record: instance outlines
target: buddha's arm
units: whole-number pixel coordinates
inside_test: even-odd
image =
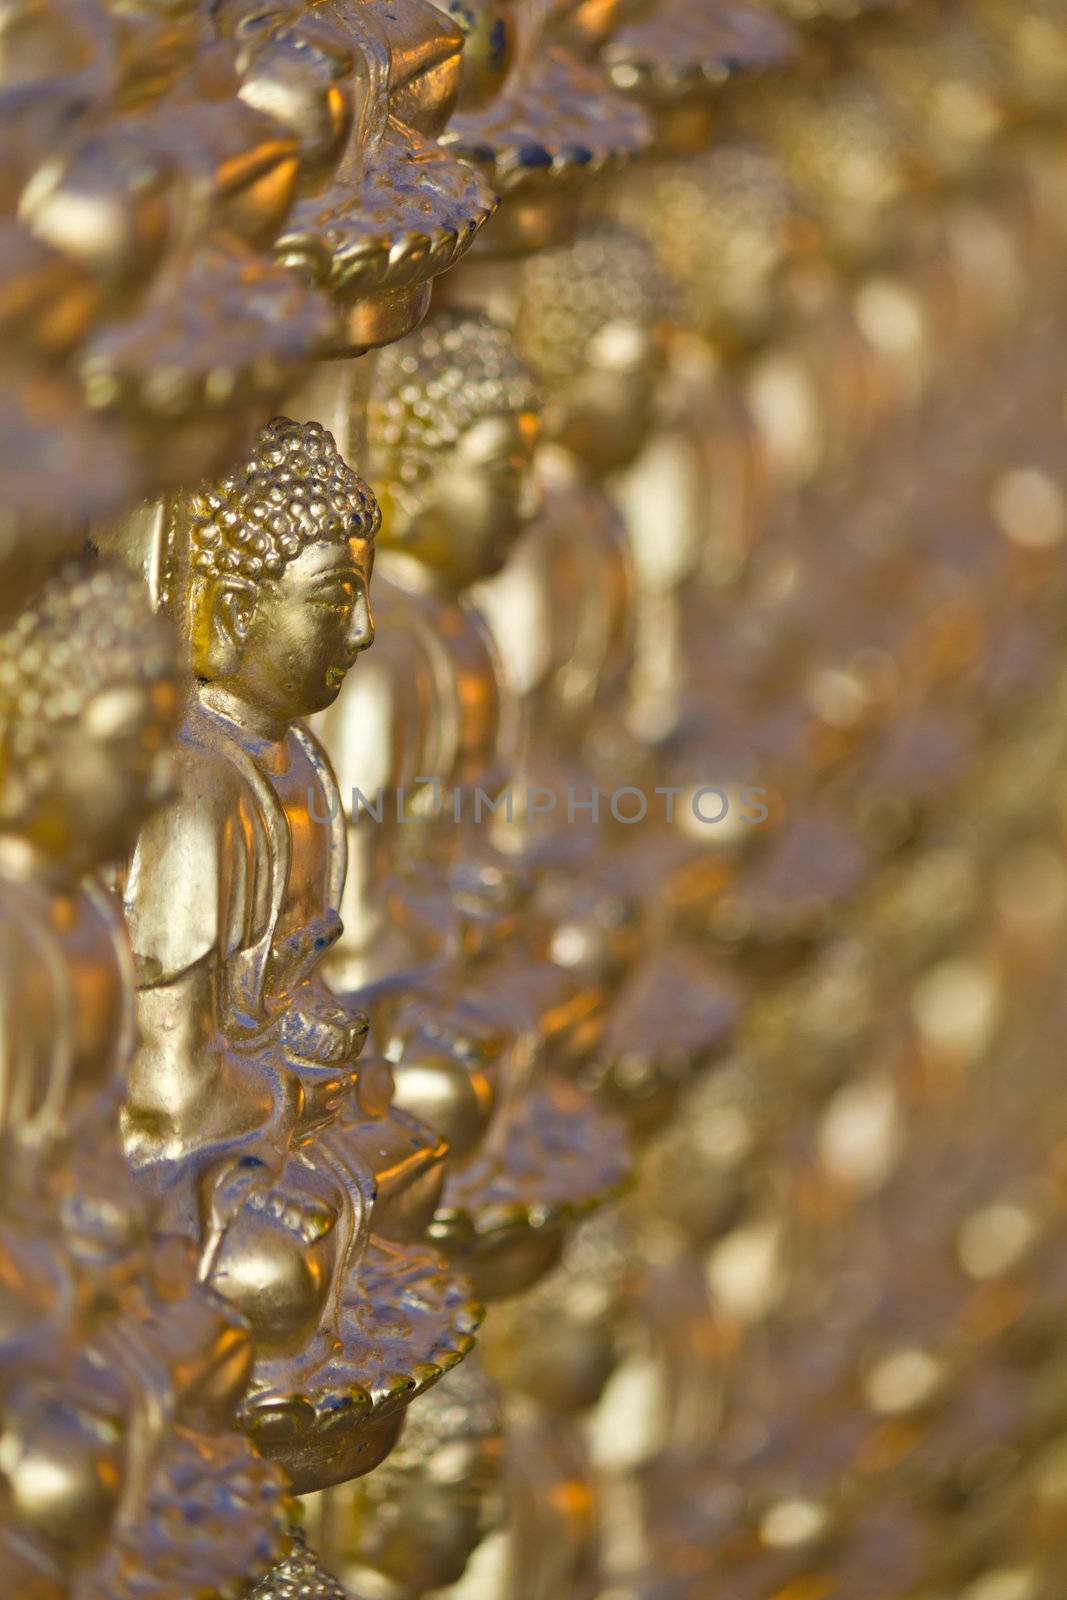
[[[266,1075],[237,1060],[226,1033],[226,968],[240,947],[249,891],[246,841],[234,820],[227,787],[195,760],[183,762],[181,787],[176,801],[150,821],[141,835],[127,882],[125,903],[139,979],[138,1008],[140,1043],[130,1067],[123,1123],[128,1152],[134,1160],[173,1159],[216,1142],[237,1138],[270,1122],[276,1097]]]
[[[347,679],[333,708],[311,719],[310,727],[329,754],[347,826],[347,868],[340,908],[344,930],[336,952],[331,958],[331,980],[340,989],[357,987],[362,980],[360,955],[384,934],[385,909],[383,885],[392,864],[400,743],[401,694],[394,657],[388,650],[381,661],[375,660],[373,651]]]
[[[138,995],[139,1045],[129,1068],[123,1127],[128,1152],[133,1160],[179,1156],[202,1135],[213,1131],[221,1108],[216,1105],[216,1091],[222,1072],[223,1038],[217,1027],[215,965],[210,955],[164,982],[141,984]]]

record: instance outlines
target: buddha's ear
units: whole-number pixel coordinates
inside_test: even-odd
[[[197,610],[200,624],[194,650],[196,675],[211,681],[226,679],[234,674],[239,664],[255,614],[257,597],[256,586],[247,579],[231,575],[206,578]]]

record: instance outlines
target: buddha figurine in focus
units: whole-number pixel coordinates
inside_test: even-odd
[[[242,1420],[266,1452],[282,1460],[301,1491],[344,1479],[375,1464],[394,1439],[404,1404],[465,1353],[477,1315],[463,1280],[450,1275],[421,1239],[441,1193],[445,1143],[393,1106],[390,1068],[363,1050],[368,1019],[327,989],[321,963],[341,932],[339,910],[345,875],[345,827],[332,774],[321,747],[298,719],[328,707],[374,630],[368,595],[378,506],[323,428],[277,419],[261,433],[252,456],[225,478],[181,497],[170,506],[158,593],[179,624],[197,684],[178,740],[178,797],[141,834],[125,885],[126,910],[138,966],[140,1047],[130,1070],[122,1120],[126,1149],[142,1181],[158,1194],[171,1225],[197,1242],[201,1275],[248,1316],[256,1339],[256,1365]]]
[[[605,1198],[623,1173],[619,1131],[551,1068],[583,1001],[570,976],[549,958],[545,922],[526,913],[527,887],[498,845],[487,804],[498,804],[512,769],[514,707],[506,695],[488,630],[466,590],[497,567],[527,519],[536,413],[532,387],[504,332],[482,318],[441,316],[379,356],[369,402],[367,458],[381,488],[383,514],[378,602],[386,621],[374,670],[353,679],[321,723],[322,736],[338,767],[345,804],[355,797],[348,828],[359,904],[347,903],[350,944],[339,947],[333,980],[360,993],[395,1072],[398,1101],[445,1133],[451,1145],[450,1169],[432,1233],[488,1296],[514,1291],[540,1274],[559,1251],[565,1219]],[[375,903],[390,908],[383,939],[365,912]],[[378,817],[369,814],[358,796],[380,801]]]
[[[194,1257],[183,1241],[161,1234],[122,1157],[118,1111],[136,1036],[132,963],[118,908],[93,875],[119,862],[147,811],[163,797],[181,693],[177,653],[168,628],[149,608],[142,585],[124,571],[88,560],[55,576],[0,636],[0,1135],[5,1177],[0,1205],[0,1409],[5,1446],[0,1471],[0,1585],[6,1593],[60,1600],[180,1600],[192,1593],[214,1594],[252,1578],[276,1558],[282,1540],[282,1479],[233,1428],[253,1359],[250,1333],[242,1316],[197,1281]]]

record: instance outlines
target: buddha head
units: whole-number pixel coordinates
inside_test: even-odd
[[[0,636],[0,830],[19,836],[76,873],[119,860],[130,847],[146,814],[168,787],[168,744],[178,716],[181,699],[177,655],[169,627],[151,611],[143,583],[125,571],[87,560],[67,568],[45,586],[33,603]]]
[[[368,464],[382,496],[382,541],[388,548],[406,552],[460,589],[498,570],[534,511],[532,468],[539,427],[539,405],[533,378],[515,353],[510,334],[483,316],[446,312],[380,354],[367,411]]]
[[[330,433],[317,424],[278,418],[261,430],[249,459],[223,478],[204,485],[178,503],[171,524],[172,553],[185,571],[184,618],[194,674],[203,683],[224,688],[242,705],[281,729],[332,704],[358,654],[374,641],[369,589],[379,512],[373,494],[343,460]]]
[[[672,301],[668,281],[651,246],[641,236],[613,222],[602,222],[584,231],[568,246],[531,256],[523,267],[516,327],[517,348],[549,390],[545,414],[546,433],[566,446],[599,476],[627,465],[638,454],[653,425],[656,390],[664,353],[664,332]]]
[[[678,288],[685,324],[697,333],[720,344],[746,346],[765,337],[781,296],[781,279],[794,258],[817,244],[815,222],[778,158],[758,142],[736,138],[723,141],[686,160],[662,164],[654,170],[651,182],[623,187],[613,199],[613,210],[621,222],[641,233],[654,248]]]

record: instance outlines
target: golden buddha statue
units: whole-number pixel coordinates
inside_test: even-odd
[[[0,1137],[6,1173],[0,1213],[4,1457],[0,1472],[0,1574],[6,1592],[37,1596],[178,1600],[192,1592],[217,1593],[265,1569],[282,1540],[280,1473],[259,1461],[232,1425],[251,1370],[251,1339],[244,1319],[199,1283],[185,1243],[160,1233],[123,1159],[117,1115],[136,1036],[132,963],[117,907],[92,875],[120,859],[142,819],[165,791],[170,742],[181,702],[178,660],[168,628],[150,612],[141,584],[122,571],[89,561],[52,579],[0,638]]]
[[[301,153],[280,123],[239,99],[232,50],[216,38],[207,8],[186,0],[161,10],[151,6],[49,2],[5,14],[0,65],[0,115],[6,138],[0,226],[0,298],[8,359],[0,388],[4,420],[5,525],[0,538],[0,558],[12,557],[2,605],[15,608],[63,557],[82,546],[86,526],[111,517],[140,496],[219,467],[262,421],[264,411],[319,350],[332,322],[329,306],[264,253],[293,197]]]
[[[530,474],[537,423],[533,389],[504,332],[484,320],[444,315],[378,356],[368,407],[367,459],[382,491],[384,585],[378,582],[378,608],[387,621],[374,670],[353,680],[320,724],[348,805],[353,887],[361,900],[346,907],[350,933],[332,968],[333,982],[354,988],[369,1009],[396,1078],[398,1101],[447,1135],[453,1157],[432,1234],[472,1275],[482,1294],[513,1292],[540,1274],[559,1251],[565,1219],[605,1197],[622,1174],[618,1133],[555,1073],[534,1068],[561,1049],[583,999],[566,972],[548,958],[548,929],[524,909],[528,891],[485,826],[484,803],[498,804],[513,763],[509,748],[516,709],[505,692],[492,642],[466,589],[498,566],[531,513]],[[388,928],[371,908],[389,906]]]
[[[546,417],[549,437],[597,481],[610,481],[626,527],[629,558],[635,569],[635,694],[654,693],[637,686],[654,671],[661,689],[673,688],[678,677],[677,634],[669,615],[670,599],[700,558],[700,529],[694,525],[693,510],[712,486],[692,484],[697,435],[675,447],[652,445],[658,487],[671,511],[653,550],[632,524],[641,515],[635,506],[627,519],[627,492],[662,414],[672,312],[672,285],[650,245],[638,235],[609,221],[584,229],[568,247],[530,259],[523,267],[518,293],[516,335],[520,349],[549,389]],[[652,719],[651,710],[634,714]],[[628,497],[640,502],[640,489]],[[665,728],[670,714],[661,708]]]
[[[140,1047],[130,1070],[122,1126],[128,1154],[143,1182],[158,1193],[171,1225],[197,1242],[201,1275],[249,1316],[258,1356],[242,1420],[268,1454],[283,1460],[299,1490],[342,1480],[373,1465],[393,1441],[404,1404],[463,1355],[478,1317],[462,1281],[443,1273],[437,1254],[418,1242],[439,1201],[445,1143],[393,1106],[390,1069],[373,1055],[361,1060],[367,1016],[331,994],[322,977],[322,961],[341,933],[339,909],[345,874],[345,826],[326,755],[299,719],[331,704],[355,659],[374,639],[368,592],[378,505],[322,428],[278,419],[261,433],[254,454],[232,474],[180,498],[170,508],[159,595],[180,626],[197,684],[178,740],[178,798],[142,832],[126,881],[126,908],[139,974]]]
[[[105,515],[120,507],[138,485],[130,450],[116,430],[92,415],[63,365],[94,324],[106,299],[105,284],[93,281],[79,266],[33,234],[17,215],[20,198],[37,165],[52,151],[66,117],[91,85],[95,14],[59,5],[37,7],[32,15],[6,16],[2,27],[3,57],[0,69],[0,120],[5,136],[5,163],[0,195],[0,315],[6,355],[0,398],[4,421],[1,456],[7,512],[0,536],[0,558],[5,576],[0,615],[6,620],[85,539],[81,516],[72,509],[72,485],[81,485],[85,515]],[[41,73],[41,61],[50,58],[51,73]]]
[[[302,160],[297,142],[278,121],[240,99],[234,49],[216,36],[206,9],[188,0],[160,15],[151,7],[98,7],[91,32],[97,70],[87,102],[54,145],[40,148],[17,202],[19,218],[33,235],[74,267],[97,305],[97,316],[67,363],[93,412],[115,424],[133,452],[143,493],[217,468],[246,442],[268,408],[322,348],[333,323],[328,304],[273,262],[267,250],[291,206]]]
[[[337,767],[348,815],[353,895],[345,904],[347,931],[330,963],[332,982],[354,989],[393,1068],[397,1100],[448,1136],[450,1168],[431,1233],[489,1297],[514,1294],[536,1280],[559,1255],[568,1221],[606,1197],[623,1172],[619,1131],[559,1072],[584,995],[549,957],[549,929],[506,850],[475,806],[496,806],[509,779],[520,775],[518,712],[478,604],[481,580],[498,569],[536,509],[532,472],[538,425],[537,394],[505,331],[482,317],[440,313],[414,334],[381,352],[369,385],[366,458],[380,488],[383,515],[375,603],[382,632],[367,671],[352,679],[318,724]],[[502,1504],[503,1441],[497,1401],[479,1374],[464,1374],[435,1392],[380,1475],[329,1496],[320,1531],[330,1563],[360,1593],[417,1594],[456,1580]]]
[[[660,1114],[692,1062],[712,1056],[727,1036],[737,1007],[732,987],[694,950],[664,941],[663,890],[671,872],[693,859],[694,845],[666,810],[652,815],[649,797],[663,775],[662,752],[677,732],[686,687],[679,593],[709,544],[729,538],[729,497],[720,505],[706,414],[672,393],[675,296],[649,243],[613,221],[584,229],[569,246],[525,262],[519,279],[517,340],[547,387],[544,513],[486,600],[504,660],[529,705],[528,782],[575,792],[612,794],[642,781],[648,813],[636,829],[614,811],[591,829],[557,827],[555,840],[532,850],[544,883],[553,863],[563,870],[555,893],[571,896],[577,926],[581,894],[599,892],[627,909],[616,930],[615,982],[623,987],[606,1011],[603,1034],[589,1065],[638,1117]],[[551,629],[537,662],[515,624],[523,613],[551,619]],[[576,526],[582,528],[580,580],[570,575],[565,554]],[[658,538],[646,537],[650,517],[655,516]]]
[[[460,89],[463,32],[430,1],[338,0],[325,6],[291,7],[282,32],[307,33],[327,24],[350,54],[356,76],[355,114],[335,170],[299,200],[277,244],[279,258],[306,280],[324,285],[339,309],[342,325],[332,353],[350,356],[395,339],[417,324],[429,305],[431,279],[461,257],[495,207],[494,195],[480,175],[437,144]],[[274,67],[259,67],[262,84],[246,86],[246,96],[269,106],[278,101]],[[239,2],[251,38],[258,27],[261,7]],[[296,126],[307,125],[305,108],[290,101],[289,116]]]

